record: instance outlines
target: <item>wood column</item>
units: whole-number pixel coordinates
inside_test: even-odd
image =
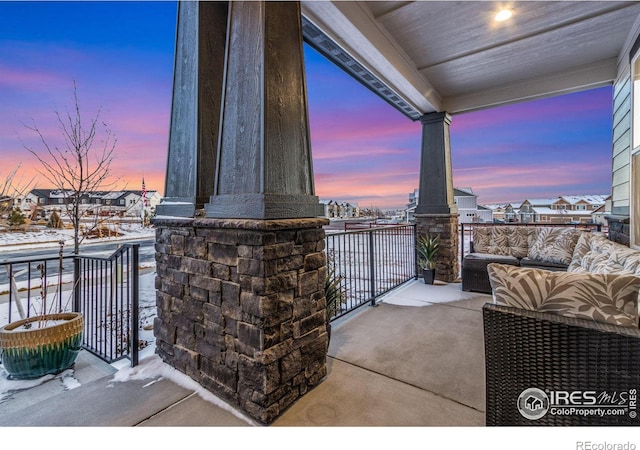
[[[296,2],[233,1],[229,5],[229,23],[227,33],[227,53],[224,69],[224,85],[222,119],[216,164],[214,192],[205,208],[206,217],[213,218],[279,219],[290,218],[311,218],[323,215],[323,209],[314,193],[313,175],[308,122],[308,115],[303,53],[300,4]]]
[[[165,183],[165,195],[157,209],[157,216],[193,217],[196,209],[202,209],[213,191],[213,182],[216,160],[221,104],[228,6],[227,2],[210,2],[180,1],[178,6],[173,93],[167,167]]]

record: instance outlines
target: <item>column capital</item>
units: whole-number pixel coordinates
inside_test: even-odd
[[[425,125],[444,122],[448,125],[450,125],[452,119],[450,114],[446,112],[434,112],[432,113],[427,113],[420,117],[420,122]]]

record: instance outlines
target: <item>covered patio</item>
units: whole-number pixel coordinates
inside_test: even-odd
[[[487,295],[462,292],[458,283],[427,285],[415,279],[383,296],[375,307],[364,307],[334,323],[328,354],[326,379],[297,402],[272,423],[273,427],[484,427],[484,356],[481,306],[492,298]],[[0,426],[9,427],[107,426],[130,427],[216,427],[261,426],[247,414],[213,396],[183,374],[158,363],[158,356],[143,357],[140,366],[130,368],[123,364],[109,365],[84,350],[76,363],[74,377],[80,385],[71,390],[53,380],[36,387],[15,392],[0,407]]]
[[[321,207],[315,194],[308,123],[302,44],[303,39],[422,127],[419,186],[420,195],[415,214],[417,234],[438,234],[441,244],[435,273],[440,281],[453,284],[459,273],[458,209],[454,203],[449,125],[458,113],[614,84],[611,239],[636,246],[639,242],[634,223],[638,170],[632,171],[632,85],[639,27],[640,2],[513,2],[506,21],[495,18],[501,4],[489,2],[310,2],[182,2],[179,7],[176,46],[176,60],[165,198],[157,208],[158,316],[155,326],[159,354],[163,360],[265,424],[278,420],[321,386],[330,368],[326,355],[328,341],[323,283],[327,270]],[[419,371],[400,371],[394,360],[374,355],[376,368],[414,384],[433,386],[454,376],[455,367],[444,377],[424,375],[433,368],[418,364]],[[479,412],[480,398],[461,400],[468,386],[453,383],[447,397]],[[332,336],[332,349],[358,359],[346,342]],[[399,348],[381,346],[382,355],[398,355]],[[437,346],[439,361],[447,362],[446,348]],[[436,357],[436,348],[427,347],[424,357]],[[424,309],[436,312],[445,307],[437,304]],[[464,319],[454,323],[463,330]],[[473,395],[483,391],[480,383]],[[470,384],[481,382],[476,375]]]

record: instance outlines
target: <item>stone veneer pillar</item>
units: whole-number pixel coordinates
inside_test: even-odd
[[[608,233],[609,239],[620,244],[628,246],[630,245],[630,237],[631,233],[630,222],[630,218],[627,216],[621,216],[608,216],[606,217],[609,229]]]
[[[457,207],[454,203],[449,129],[451,117],[445,112],[425,114],[420,120],[423,124],[419,192],[418,202],[414,215],[417,228],[417,234],[436,234],[440,236],[440,250],[437,256],[436,278],[443,281],[452,282],[459,278],[458,242],[458,226],[459,216]]]
[[[326,375],[326,355],[328,344],[324,282],[326,276],[325,237],[323,226],[329,221],[319,218],[271,220],[163,218],[155,221],[157,274],[156,281],[158,314],[154,326],[158,355],[168,364],[183,372],[220,397],[245,411],[260,422],[270,423],[298,398]]]
[[[426,215],[415,214],[416,232],[418,235],[429,234],[433,235],[437,234],[440,238],[440,250],[437,256],[436,267],[436,278],[446,282],[455,282],[459,277],[459,255],[458,253],[459,243],[458,222],[458,214]]]

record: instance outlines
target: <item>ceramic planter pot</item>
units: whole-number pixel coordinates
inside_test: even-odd
[[[76,359],[81,348],[84,323],[83,316],[79,313],[61,313],[33,317],[11,323],[0,328],[0,358],[5,369],[13,379],[34,379],[49,374],[57,374],[72,366]],[[36,323],[45,320],[56,322],[45,327],[38,328]],[[24,324],[32,324],[31,328],[24,328]]]
[[[425,284],[434,284],[435,276],[435,269],[423,269],[423,279]]]

